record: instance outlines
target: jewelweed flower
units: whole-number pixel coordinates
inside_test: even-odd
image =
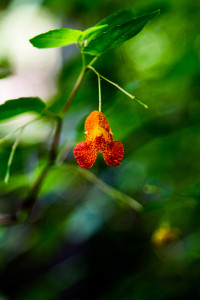
[[[103,157],[107,165],[112,166],[118,166],[121,162],[123,158],[124,152],[124,148],[120,141],[113,141],[113,135],[109,123],[107,119],[102,112],[97,111],[93,111],[86,119],[85,124],[86,137],[86,141],[81,141],[83,142],[78,143],[74,149],[74,155],[80,167],[85,168],[91,168],[95,162],[96,159],[99,152],[103,154]]]

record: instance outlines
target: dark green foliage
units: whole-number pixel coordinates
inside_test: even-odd
[[[105,28],[103,32],[90,41],[83,51],[84,53],[88,53],[92,55],[99,55],[108,50],[124,42],[139,33],[150,19],[159,14],[159,11],[154,12],[143,16],[138,18],[135,18],[127,22],[124,22],[123,10],[118,17],[116,13],[112,18],[108,18],[109,26]],[[106,23],[107,19],[101,22]],[[99,25],[101,25],[100,21]],[[126,12],[125,15],[126,17]],[[129,18],[129,13],[128,16]]]
[[[80,46],[82,52],[96,56],[97,56],[131,38],[140,32],[150,19],[159,14],[159,10],[155,12],[148,14],[138,18],[134,18],[134,13],[129,9],[125,9],[127,10],[122,10],[104,19],[95,25],[95,27],[90,28],[82,32],[81,31],[67,28],[63,28],[54,30],[38,35],[30,40],[32,45],[38,48],[48,48],[64,46],[74,43]],[[80,44],[81,41],[84,44]]]

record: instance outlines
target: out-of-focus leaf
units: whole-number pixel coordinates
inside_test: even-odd
[[[2,79],[12,74],[11,67],[9,61],[5,59],[4,59],[0,61],[0,79]]]
[[[141,204],[131,197],[123,193],[107,184],[96,176],[91,172],[88,170],[83,169],[79,167],[76,167],[71,165],[66,166],[73,171],[80,173],[83,176],[89,181],[93,183],[106,193],[111,197],[116,200],[120,205],[123,204],[130,206],[130,207],[139,212],[140,212],[143,210],[143,206]]]
[[[4,104],[0,105],[0,121],[2,121],[2,120],[14,117],[23,113],[34,112],[41,114],[43,113],[46,107],[46,104],[40,99],[36,97],[37,98],[33,98],[32,97],[28,98],[22,98],[10,100],[6,101]]]
[[[145,15],[138,18],[135,18],[124,23],[122,22],[123,18],[119,18],[119,22],[120,23],[116,24],[117,18],[112,18],[108,19],[111,23],[105,30],[104,28],[104,32],[92,39],[84,49],[83,52],[86,53],[93,55],[99,55],[104,52],[120,44],[138,34],[148,22],[150,20],[154,17],[159,14],[159,10],[156,11]],[[112,21],[114,22],[115,26],[112,25]],[[103,21],[102,20],[103,23],[107,20]],[[101,25],[101,21],[100,24]]]
[[[36,36],[29,40],[34,47],[41,48],[48,48],[59,47],[69,45],[69,44],[78,43],[79,37],[80,37],[82,33],[81,31],[67,28],[62,28],[58,29],[52,30],[42,34]]]

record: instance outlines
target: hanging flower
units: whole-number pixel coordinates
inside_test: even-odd
[[[91,168],[95,162],[96,159],[99,152],[103,154],[103,157],[107,165],[112,166],[117,166],[121,163],[124,153],[124,148],[122,144],[118,141],[113,141],[113,135],[111,131],[109,123],[107,119],[102,112],[97,111],[93,111],[87,118],[85,122],[86,140],[78,143],[74,149],[74,155],[80,167],[85,168]]]

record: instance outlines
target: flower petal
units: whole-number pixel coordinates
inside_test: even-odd
[[[107,165],[112,166],[118,166],[121,162],[123,158],[124,152],[124,148],[122,144],[118,141],[113,141],[109,146],[107,150],[103,153],[103,157]]]
[[[110,128],[109,123],[107,119],[102,112],[97,111],[93,111],[87,118],[85,122],[85,130],[89,135],[93,130],[96,126],[103,128],[105,130],[109,133],[110,132]]]
[[[85,141],[78,143],[74,149],[74,155],[77,161],[80,166],[80,167],[85,168],[91,168],[96,160],[97,154],[98,153],[91,143],[88,143]]]
[[[86,137],[86,141],[90,143],[92,142],[95,146],[97,151],[102,152],[106,151],[107,145],[108,144],[109,144],[113,141],[113,137],[112,133],[110,129],[109,123],[107,119],[102,112],[97,111],[93,111],[87,118],[85,122]]]

